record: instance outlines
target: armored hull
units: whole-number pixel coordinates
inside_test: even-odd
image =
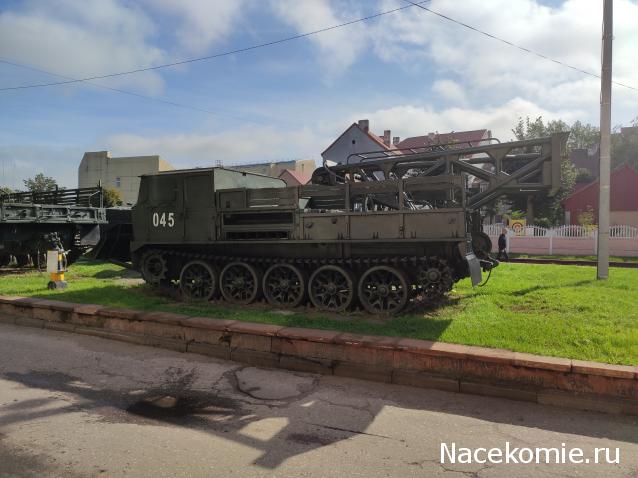
[[[99,226],[106,223],[105,209],[99,207],[101,190],[97,188],[90,189],[55,191],[37,194],[21,193],[6,195],[0,198],[0,265],[6,266],[13,260],[20,266],[44,267],[46,251],[50,249],[62,249],[67,251],[68,264],[73,262],[84,252],[95,245],[100,240]],[[97,207],[92,205],[92,201],[96,201]]]
[[[567,135],[521,142],[403,152],[391,158],[370,156],[351,163],[317,169],[311,185],[288,187],[279,179],[222,168],[171,171],[142,177],[138,203],[133,209],[132,260],[147,282],[154,284],[176,284],[186,298],[207,300],[217,296],[236,304],[247,304],[261,298],[278,307],[296,306],[308,302],[320,309],[336,312],[359,306],[371,313],[396,314],[411,305],[438,303],[460,278],[470,277],[474,286],[481,282],[481,272],[493,269],[498,263],[490,257],[491,242],[481,231],[480,207],[502,194],[533,189],[552,192],[560,178],[560,157]],[[486,187],[472,194],[467,187],[471,176],[484,180]]]

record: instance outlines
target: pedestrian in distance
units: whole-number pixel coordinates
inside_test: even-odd
[[[501,260],[504,258],[505,261],[509,261],[509,257],[507,251],[507,229],[503,228],[500,235],[498,239],[498,251],[497,260]]]

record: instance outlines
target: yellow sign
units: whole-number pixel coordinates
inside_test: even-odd
[[[508,223],[508,227],[512,230],[513,230],[515,235],[518,236],[524,236],[525,234],[526,220],[524,219],[509,219]]]

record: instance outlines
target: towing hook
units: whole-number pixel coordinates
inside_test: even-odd
[[[483,272],[487,272],[498,266],[500,263],[499,261],[490,257],[486,257],[488,258],[482,259],[481,258],[480,262]]]

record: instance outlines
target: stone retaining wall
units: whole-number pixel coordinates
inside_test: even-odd
[[[341,376],[450,391],[502,397],[533,402],[612,412],[638,415],[638,366],[621,366],[520,353],[504,350],[403,338],[359,335],[334,331],[299,328],[154,312],[146,312],[87,304],[77,304],[50,300],[0,296],[0,322],[90,335],[184,352],[189,352],[266,367],[277,367],[299,371]]]

